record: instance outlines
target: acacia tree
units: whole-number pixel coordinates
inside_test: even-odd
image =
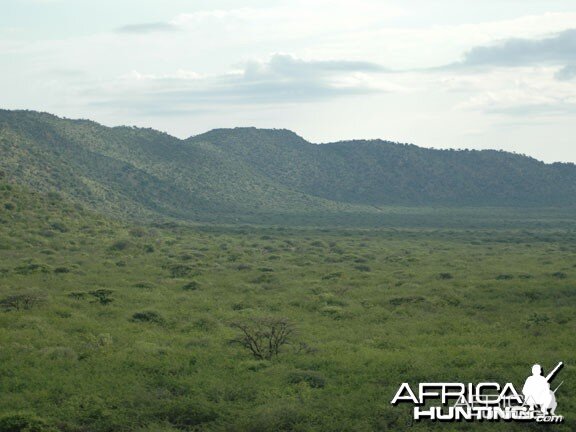
[[[268,360],[278,355],[282,346],[290,343],[295,332],[295,328],[291,322],[284,318],[269,318],[254,318],[247,320],[231,323],[232,327],[239,330],[240,334],[236,341],[249,350],[257,359]]]
[[[20,294],[11,295],[0,300],[0,307],[6,311],[13,310],[28,310],[32,308],[45,301],[45,297],[41,294],[35,293],[24,293]]]

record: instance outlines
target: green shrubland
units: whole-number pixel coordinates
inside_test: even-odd
[[[558,225],[546,220],[520,229],[508,226],[453,228],[305,228],[163,224],[136,226],[89,212],[55,194],[38,194],[4,182],[0,188],[0,432],[223,431],[314,431],[541,430],[525,424],[411,424],[409,408],[389,404],[400,383],[432,381],[511,381],[520,388],[534,362],[549,368],[564,360],[563,385],[557,393],[558,413],[565,415],[567,422],[553,430],[573,431],[576,412],[576,351],[574,346],[576,294],[576,231],[565,222]],[[272,354],[265,350],[258,356],[248,347],[239,323],[267,338],[273,323],[289,323],[291,334]]]

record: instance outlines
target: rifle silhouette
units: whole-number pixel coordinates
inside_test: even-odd
[[[554,393],[558,390],[558,389],[563,383],[565,381],[563,381],[551,392]]]
[[[557,366],[546,376],[546,381],[549,382],[553,379],[555,375],[563,366],[563,362],[559,362]]]

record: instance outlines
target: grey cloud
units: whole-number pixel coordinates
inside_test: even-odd
[[[145,23],[130,25],[123,26],[115,30],[119,33],[132,34],[144,34],[158,32],[167,32],[178,31],[178,27],[172,24],[163,22],[153,22],[149,23]]]
[[[382,72],[387,72],[387,69],[378,64],[370,62],[338,60],[326,61],[308,61],[295,58],[289,55],[281,54],[275,54],[267,63],[251,62],[247,63],[244,68],[244,73],[247,78],[252,79],[257,79],[261,77],[282,76],[286,77],[299,78],[331,74],[341,72],[365,72],[369,73]]]
[[[562,81],[567,81],[576,78],[576,64],[572,64],[574,65],[569,65],[565,66],[558,71],[556,72],[555,77],[557,80]]]
[[[570,29],[542,39],[527,39],[515,38],[506,40],[490,46],[475,47],[466,53],[463,61],[451,66],[519,66],[545,64],[568,64],[576,62],[576,29]]]
[[[105,100],[98,98],[97,105],[137,107],[139,111],[153,113],[160,107],[170,107],[171,111],[193,112],[198,109],[205,109],[219,104],[252,105],[299,103],[330,99],[345,96],[373,94],[383,91],[360,82],[344,86],[335,84],[334,79],[356,72],[374,73],[387,71],[376,63],[348,61],[303,61],[287,55],[276,55],[266,62],[247,62],[240,73],[201,78],[162,78],[152,79],[149,86],[137,92],[116,92]],[[93,91],[90,96],[97,96],[101,92]]]

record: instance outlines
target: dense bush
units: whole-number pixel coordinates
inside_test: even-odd
[[[123,251],[127,249],[130,245],[130,241],[126,240],[118,240],[111,245],[110,248],[111,251]]]
[[[22,293],[8,296],[0,300],[0,307],[6,311],[13,310],[28,310],[33,308],[37,306],[45,301],[45,295],[38,293]]]
[[[324,388],[326,384],[326,380],[319,372],[315,371],[293,371],[288,376],[288,382],[291,384],[297,384],[303,382],[307,383],[311,388]]]
[[[0,417],[0,432],[58,432],[57,429],[51,426],[45,421],[31,414],[25,413],[16,413],[12,414],[7,414]]]
[[[215,421],[218,417],[215,409],[205,402],[189,398],[184,398],[173,401],[165,406],[160,406],[158,411],[155,413],[155,417],[168,422],[178,429],[185,431],[197,430],[197,426]]]
[[[194,291],[200,288],[200,283],[197,281],[190,281],[182,287],[183,290],[190,291]]]
[[[115,300],[110,296],[113,294],[113,290],[105,289],[98,289],[96,290],[90,291],[89,294],[95,298],[101,305],[105,305],[109,304]]]
[[[298,407],[287,402],[280,404],[268,404],[257,409],[255,413],[248,419],[240,430],[244,432],[290,432],[310,430],[309,423],[309,418],[303,407]]]
[[[132,315],[131,321],[136,322],[150,322],[154,323],[161,324],[165,322],[164,318],[157,312],[153,311],[145,311],[141,312],[137,312]]]
[[[173,278],[182,278],[197,274],[193,267],[186,265],[177,264],[169,267],[170,275]]]

